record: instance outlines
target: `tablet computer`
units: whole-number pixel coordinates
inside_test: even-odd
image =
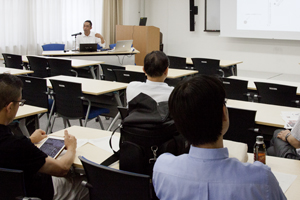
[[[55,159],[56,158],[57,158],[64,149],[65,148],[64,139],[65,138],[53,137],[48,137],[41,145],[39,148],[40,148],[40,150],[47,154],[49,156]]]

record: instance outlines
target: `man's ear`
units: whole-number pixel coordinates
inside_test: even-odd
[[[168,74],[169,67],[168,66],[164,72],[165,75],[169,75]]]
[[[148,74],[146,73],[145,70],[143,66],[143,70],[146,75]]]
[[[229,115],[228,110],[226,106],[227,105],[223,105],[223,110],[222,125],[222,135],[224,135],[227,131],[229,127]]]
[[[5,111],[9,113],[10,112],[11,112],[12,109],[14,105],[14,102],[10,102],[6,107],[3,108],[7,110]]]

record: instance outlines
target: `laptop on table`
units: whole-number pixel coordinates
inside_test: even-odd
[[[134,40],[120,40],[116,42],[116,46],[114,51],[117,52],[129,52],[133,51],[131,49],[133,41]]]
[[[97,43],[81,43],[79,46],[79,51],[82,52],[96,52],[97,50]]]

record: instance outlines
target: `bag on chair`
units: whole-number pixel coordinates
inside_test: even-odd
[[[180,155],[189,151],[189,144],[183,136],[177,132],[174,122],[169,115],[168,102],[157,102],[149,96],[143,93],[141,93],[129,102],[129,114],[122,122],[120,128],[121,137],[120,140],[120,148],[119,152],[115,152],[114,156],[118,155],[120,162],[120,169],[133,172],[144,174],[152,175],[153,167],[157,157],[163,153],[169,152],[175,155]]]

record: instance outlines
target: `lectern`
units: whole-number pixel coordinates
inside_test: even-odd
[[[145,55],[154,50],[159,50],[160,40],[160,29],[156,27],[152,26],[134,26],[120,25],[116,25],[116,41],[121,40],[126,40],[133,39],[133,47],[134,47],[141,52],[140,53],[135,55],[135,61],[136,65],[143,65]]]

